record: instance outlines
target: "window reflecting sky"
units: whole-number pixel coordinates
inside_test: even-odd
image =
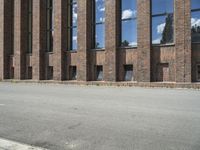
[[[71,50],[76,50],[77,48],[77,16],[78,18],[77,11],[77,0],[72,0],[72,8],[71,6],[72,10],[71,9],[72,13],[72,23],[71,30],[72,34],[71,45]]]
[[[174,0],[152,0],[152,16],[153,14],[152,21],[152,43],[155,44],[161,44],[172,43],[173,41],[173,14],[172,14],[174,11]]]
[[[73,12],[73,19],[72,17],[73,21],[73,26],[77,26],[77,3],[74,3],[73,6],[72,10]]]
[[[73,28],[72,33],[73,31],[72,35],[73,33],[73,38],[72,41],[73,39],[72,46],[72,50],[76,50],[77,48],[77,28]]]
[[[191,17],[191,24],[192,32],[191,30],[192,34],[192,42],[200,42],[200,10],[196,11],[194,11],[192,10],[199,9],[200,9],[200,1],[198,0],[191,0],[191,10],[192,8]]]
[[[135,18],[137,15],[137,2],[136,1],[138,0],[121,0],[121,3],[122,7],[121,5],[122,9],[122,19],[126,19]]]
[[[105,21],[105,0],[95,0],[95,13],[96,11],[95,20],[96,25],[95,28],[95,48],[104,48],[105,46],[105,23],[104,25]]]
[[[96,18],[96,23],[106,22],[105,21],[105,0],[95,0],[96,2],[96,7],[95,5],[96,9],[96,17],[95,20]]]
[[[200,0],[191,0],[191,8],[194,9],[199,9],[200,7]]]
[[[168,13],[172,13],[174,10],[174,0],[152,0],[152,15],[159,14]]]
[[[121,0],[121,17],[122,21],[121,26],[121,46],[136,46],[137,44],[137,19],[136,21],[137,13],[137,0]]]

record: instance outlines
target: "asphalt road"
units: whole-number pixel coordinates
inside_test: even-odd
[[[200,90],[173,89],[158,89],[119,87],[78,86],[74,86],[47,84],[22,84],[0,83],[0,138],[7,139],[27,144],[54,150],[200,150]]]

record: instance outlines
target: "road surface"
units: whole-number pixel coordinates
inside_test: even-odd
[[[200,90],[176,89],[171,89],[122,87],[79,86],[75,86],[52,84],[31,84],[0,83],[0,138],[6,139],[52,150],[200,150]]]

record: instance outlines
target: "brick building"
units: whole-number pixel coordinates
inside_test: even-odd
[[[200,82],[200,0],[97,0],[0,0],[0,80],[8,79],[25,80],[53,80],[102,81],[126,81],[149,82]]]

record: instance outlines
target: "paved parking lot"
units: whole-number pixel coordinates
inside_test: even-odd
[[[75,86],[51,84],[26,84],[0,83],[0,138],[7,139],[18,142],[54,150],[200,150],[200,90],[172,89],[161,89],[157,88],[153,89],[148,88],[118,87],[79,86]]]

